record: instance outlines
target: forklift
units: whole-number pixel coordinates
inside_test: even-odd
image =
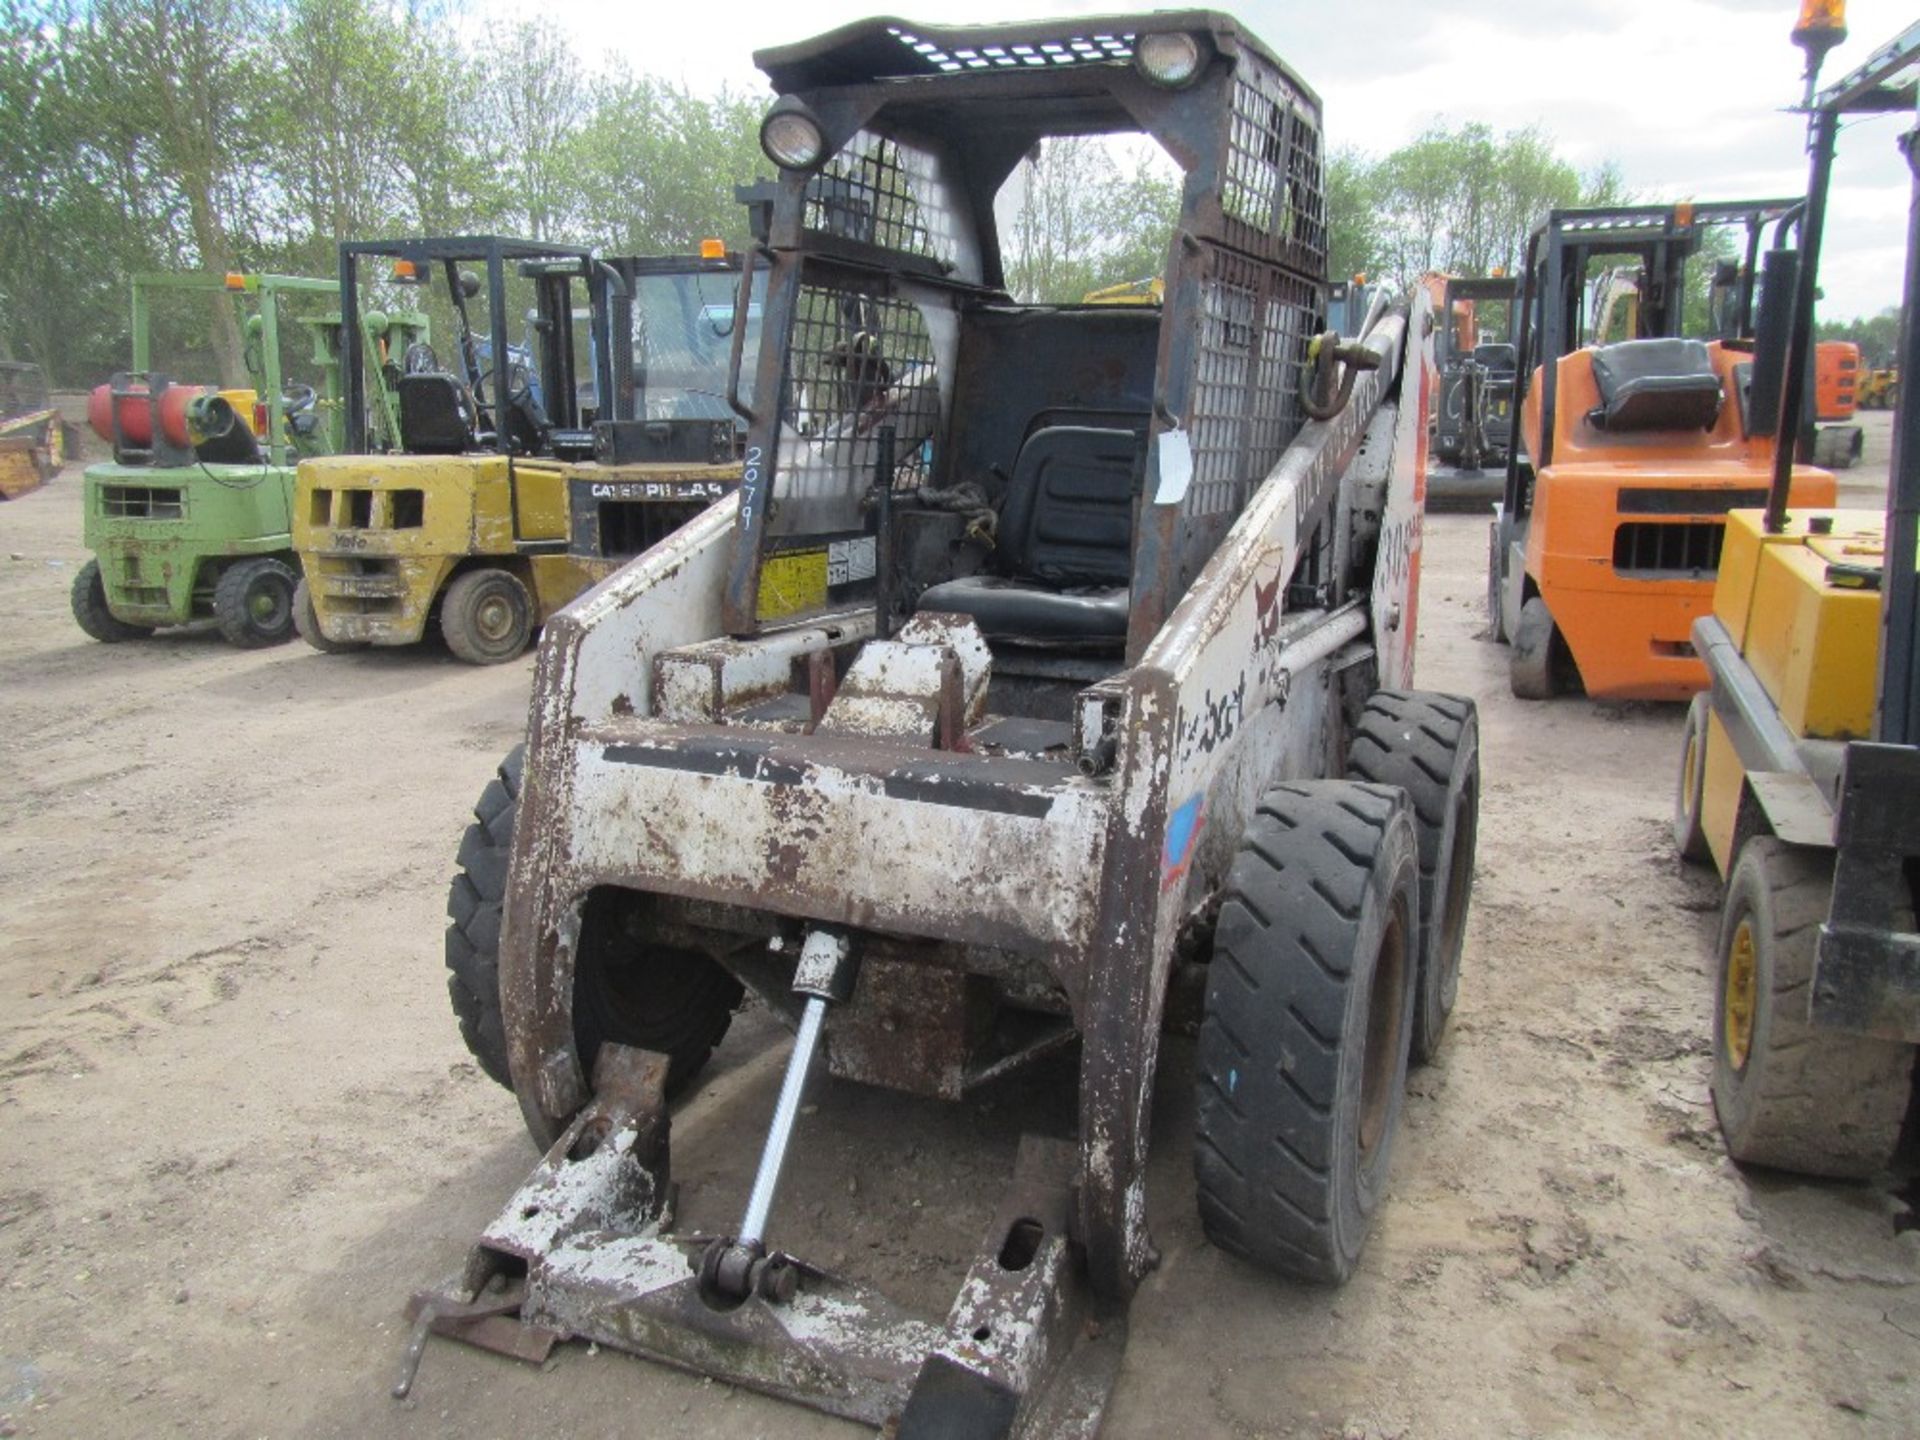
[[[1810,183],[1791,318],[1791,350],[1774,412],[1780,442],[1763,506],[1731,513],[1711,611],[1694,622],[1691,635],[1712,679],[1689,711],[1674,804],[1675,845],[1686,859],[1710,861],[1727,882],[1715,954],[1712,1101],[1729,1154],[1738,1162],[1821,1176],[1871,1178],[1887,1166],[1907,1120],[1920,1019],[1920,935],[1915,916],[1920,854],[1920,588],[1915,543],[1920,534],[1920,408],[1903,403],[1897,409],[1886,512],[1796,502],[1790,456],[1806,425],[1804,388],[1812,342],[1815,281],[1837,138],[1847,118],[1896,112],[1910,120],[1900,144],[1911,168],[1920,155],[1911,121],[1920,92],[1920,25],[1912,26],[1838,83],[1813,97],[1819,59],[1836,37],[1837,7],[1813,5],[1796,38],[1808,49]],[[1899,357],[1920,357],[1920,169],[1916,169]]]
[[[1707,684],[1707,671],[1689,636],[1691,622],[1709,609],[1729,509],[1758,503],[1772,474],[1798,252],[1786,242],[1804,224],[1802,199],[1551,210],[1530,235],[1518,314],[1520,400],[1514,412],[1503,493],[1489,532],[1489,634],[1509,646],[1509,685],[1519,699],[1544,700],[1578,688],[1597,700],[1688,700]],[[1605,316],[1631,316],[1635,338],[1593,344],[1587,279],[1598,261],[1617,266],[1624,256],[1638,269],[1625,303],[1603,307]],[[1729,228],[1744,236],[1743,260],[1716,266],[1706,297],[1708,340],[1684,335],[1689,260],[1710,255],[1708,231]],[[1832,504],[1836,485],[1830,472],[1790,462],[1786,482],[1795,505]]]
[[[457,856],[445,948],[462,1029],[546,1153],[446,1287],[415,1297],[409,1367],[438,1333],[536,1361],[573,1336],[781,1396],[910,1440],[946,1435],[1093,1436],[1126,1344],[1128,1303],[1158,1258],[1148,1227],[1148,1122],[1164,1028],[1198,1024],[1192,1202],[1211,1241],[1251,1266],[1327,1286],[1349,1278],[1388,1193],[1408,1067],[1436,1054],[1460,985],[1481,786],[1474,702],[1414,688],[1429,310],[1375,296],[1349,335],[1331,325],[1320,98],[1245,26],[1211,11],[961,27],[871,19],[755,56],[777,93],[759,135],[779,174],[768,233],[739,284],[765,283],[758,347],[737,340],[728,403],[748,416],[741,487],[552,618],[541,637],[526,743],[485,789]],[[840,1122],[852,1088],[960,1104],[1023,1072],[1062,1116],[1008,1143],[1011,1174],[949,1307],[927,1309],[834,1262],[845,1177],[829,1198],[785,1163]],[[1161,304],[1022,305],[1011,296],[992,204],[1039,145],[1092,133],[1150,139],[1185,169]],[[721,1142],[759,1160],[751,1187],[675,1180],[670,1098],[695,1084],[748,990],[796,1033],[777,1102]],[[820,1069],[843,1082],[805,1104]]]
[[[343,362],[351,452],[300,467],[293,538],[304,572],[294,602],[295,624],[308,643],[323,653],[416,644],[434,621],[455,657],[472,664],[501,664],[521,655],[550,614],[735,487],[739,474],[738,422],[727,402],[724,379],[736,332],[751,328],[751,313],[735,325],[734,285],[740,262],[711,243],[699,257],[604,260],[581,248],[482,236],[351,242],[341,246],[340,305],[352,320],[383,312],[373,303],[382,287],[427,297],[451,317],[453,338],[444,355],[422,342],[399,354],[370,352],[351,322]],[[509,342],[509,317],[524,314],[525,343]],[[392,414],[384,419],[369,399],[391,394]]]
[[[132,367],[94,389],[88,402],[89,424],[114,457],[85,469],[83,538],[92,555],[76,575],[70,599],[75,620],[89,637],[108,644],[150,636],[158,628],[211,620],[230,644],[251,649],[291,640],[296,579],[290,521],[295,466],[300,458],[338,449],[344,441],[337,396],[338,317],[326,303],[335,294],[331,282],[306,277],[233,273],[224,275],[144,274],[132,278]],[[242,327],[243,359],[251,385],[232,389],[179,381],[152,369],[152,312],[157,298],[178,294],[228,296],[247,313]],[[296,380],[285,327],[292,316],[307,329],[314,347],[303,368],[318,384]],[[297,297],[307,297],[308,311],[298,311]]]
[[[1441,299],[1443,322],[1436,329],[1437,392],[1433,415],[1432,457],[1428,470],[1428,510],[1470,509],[1485,514],[1487,505],[1500,497],[1510,437],[1516,372],[1516,351],[1512,339],[1517,320],[1519,285],[1516,279],[1497,274],[1486,279],[1446,276]],[[1496,307],[1498,331],[1489,326],[1482,307]]]

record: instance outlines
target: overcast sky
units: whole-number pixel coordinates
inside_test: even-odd
[[[1620,163],[1629,186],[1644,199],[1744,199],[1805,192],[1804,120],[1782,110],[1800,97],[1801,54],[1787,38],[1798,8],[1794,0],[1502,0],[1475,5],[1435,0],[1356,0],[1332,4],[1293,0],[1242,0],[1232,11],[1318,90],[1325,104],[1327,142],[1384,154],[1435,119],[1484,121],[1502,130],[1539,123],[1553,134],[1563,155],[1583,168],[1610,158]],[[583,54],[618,53],[634,67],[700,88],[765,89],[750,51],[806,37],[876,11],[858,0],[746,1],[706,5],[660,0],[620,5],[598,0],[544,0],[539,9],[563,25]],[[1894,143],[1906,121],[1880,116],[1843,131],[1822,262],[1823,315],[1839,319],[1899,302],[1910,179]],[[1828,57],[1822,79],[1835,81],[1915,18],[1914,0],[1851,0],[1848,41]],[[1062,0],[923,0],[903,12],[926,24],[1078,13],[1113,13],[1117,6]]]

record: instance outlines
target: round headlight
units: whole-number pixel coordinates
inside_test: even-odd
[[[763,150],[774,163],[788,169],[811,169],[824,158],[825,140],[820,127],[810,116],[795,110],[777,110],[766,117],[761,126],[760,139]]]
[[[1184,86],[1193,80],[1201,68],[1201,48],[1192,35],[1183,33],[1163,33],[1141,36],[1136,44],[1135,58],[1138,68],[1153,83],[1169,87]]]

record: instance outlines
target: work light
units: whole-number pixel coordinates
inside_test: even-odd
[[[1199,72],[1202,56],[1199,44],[1191,34],[1175,32],[1140,36],[1135,45],[1135,62],[1145,77],[1157,85],[1172,88],[1182,87],[1191,82]]]
[[[814,168],[825,158],[825,137],[817,121],[803,110],[796,108],[776,108],[761,122],[760,139],[763,150],[774,163],[786,169],[804,170]]]

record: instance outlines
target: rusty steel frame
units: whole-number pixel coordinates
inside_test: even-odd
[[[450,1312],[525,1272],[522,1321],[538,1330],[585,1336],[874,1423],[914,1419],[959,1397],[1029,1435],[1093,1433],[1117,1363],[1127,1301],[1156,1258],[1146,1224],[1147,1115],[1176,947],[1208,913],[1258,795],[1276,780],[1342,773],[1345,731],[1374,687],[1412,681],[1432,324],[1422,294],[1361,341],[1376,361],[1331,420],[1303,422],[1188,578],[1179,501],[1146,466],[1128,659],[1089,675],[1074,704],[1068,760],[1010,756],[975,745],[994,661],[965,617],[922,614],[883,640],[869,608],[759,632],[739,562],[761,544],[752,481],[549,620],[540,645],[500,946],[501,997],[515,1093],[548,1157],[483,1240]],[[1012,1188],[943,1329],[789,1256],[802,1281],[786,1305],[754,1296],[725,1314],[700,1299],[689,1244],[670,1235],[664,1122],[647,1056],[605,1044],[590,1078],[574,1041],[574,974],[587,896],[609,885],[652,896],[677,945],[699,943],[792,1022],[790,942],[817,927],[848,936],[864,962],[852,999],[827,1017],[827,1051],[841,1074],[948,1095],[1079,1038],[1078,1144],[1024,1139]],[[756,394],[779,394],[783,312],[800,285],[802,188],[781,187]],[[1202,295],[1217,245],[1179,236],[1158,357],[1161,375],[1190,376]],[[992,984],[1045,1022],[1009,1053],[969,1072],[959,1032],[974,984]],[[1198,120],[1130,69],[1091,66],[1092,82],[1136,105],[1170,149],[1204,130],[1224,148],[1224,114]],[[835,136],[859,129],[886,86],[864,86],[843,105],[826,89],[808,96]],[[918,1019],[930,1038],[877,1057],[862,1005]],[[942,80],[974,101],[1034,92],[1047,75],[984,73]],[[1219,218],[1217,170],[1188,187],[1182,222]],[[1186,392],[1163,384],[1153,434],[1179,428]],[[775,715],[784,676],[798,675],[795,708]]]

